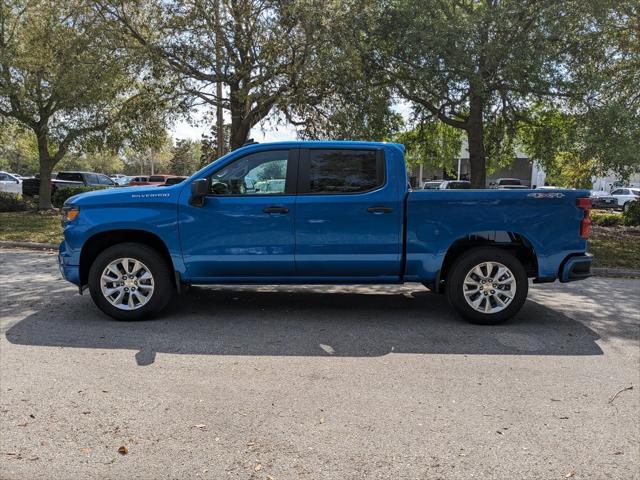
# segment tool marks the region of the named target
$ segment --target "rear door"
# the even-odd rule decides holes
[[[383,149],[349,148],[319,149],[301,149],[295,224],[296,252],[296,271],[298,276],[313,277],[329,277],[359,279],[400,277],[403,211],[403,204],[397,183],[389,176],[390,169]]]

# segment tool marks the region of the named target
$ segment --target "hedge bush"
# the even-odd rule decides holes
[[[592,211],[590,215],[592,224],[597,226],[610,227],[618,226],[622,225],[623,221],[623,216],[619,214],[608,212]]]
[[[78,194],[97,190],[101,190],[106,187],[93,187],[83,186],[81,187],[71,187],[57,188],[52,196],[52,203],[54,207],[61,208],[66,200],[71,197]]]
[[[628,208],[626,212],[623,213],[624,224],[628,226],[640,226],[640,200],[636,200],[628,204]]]
[[[0,192],[0,212],[10,212],[23,211],[28,209],[28,206],[21,195],[5,192]]]

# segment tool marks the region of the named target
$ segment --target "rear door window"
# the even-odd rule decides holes
[[[301,171],[300,193],[325,194],[350,194],[367,192],[382,186],[385,180],[384,160],[382,151],[374,150],[334,149],[311,149],[305,154]]]
[[[98,175],[98,180],[101,186],[102,185],[114,185],[114,181],[105,175]]]
[[[79,182],[83,182],[82,174],[78,173],[70,172],[59,172],[56,178],[57,180],[70,181]]]
[[[95,174],[94,174],[88,173],[90,174],[86,174],[86,177],[87,185],[99,185],[98,176]]]

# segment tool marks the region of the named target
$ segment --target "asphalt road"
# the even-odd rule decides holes
[[[640,280],[596,278],[574,284],[533,286],[526,306],[510,324],[493,327],[467,325],[451,312],[443,297],[428,293],[420,284],[401,287],[198,287],[175,301],[160,320],[121,324],[102,315],[88,297],[60,279],[53,254],[1,249],[0,289],[0,479],[164,478],[253,479],[640,479],[640,351],[639,344]],[[127,455],[117,453],[124,445]]]

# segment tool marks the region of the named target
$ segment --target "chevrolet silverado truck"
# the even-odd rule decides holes
[[[164,188],[140,187],[95,191],[68,198],[63,209],[64,240],[59,247],[59,266],[64,278],[78,286],[81,294],[87,287],[96,305],[106,314],[123,321],[155,317],[175,294],[192,284],[394,284],[418,281],[434,292],[446,294],[452,307],[467,320],[484,324],[500,323],[517,313],[525,301],[530,283],[579,280],[589,277],[592,259],[585,251],[590,227],[590,192],[575,190],[410,190],[405,164],[404,148],[401,144],[364,142],[285,142],[247,145],[225,155],[178,184]],[[259,184],[273,184],[275,188],[255,189]]]

